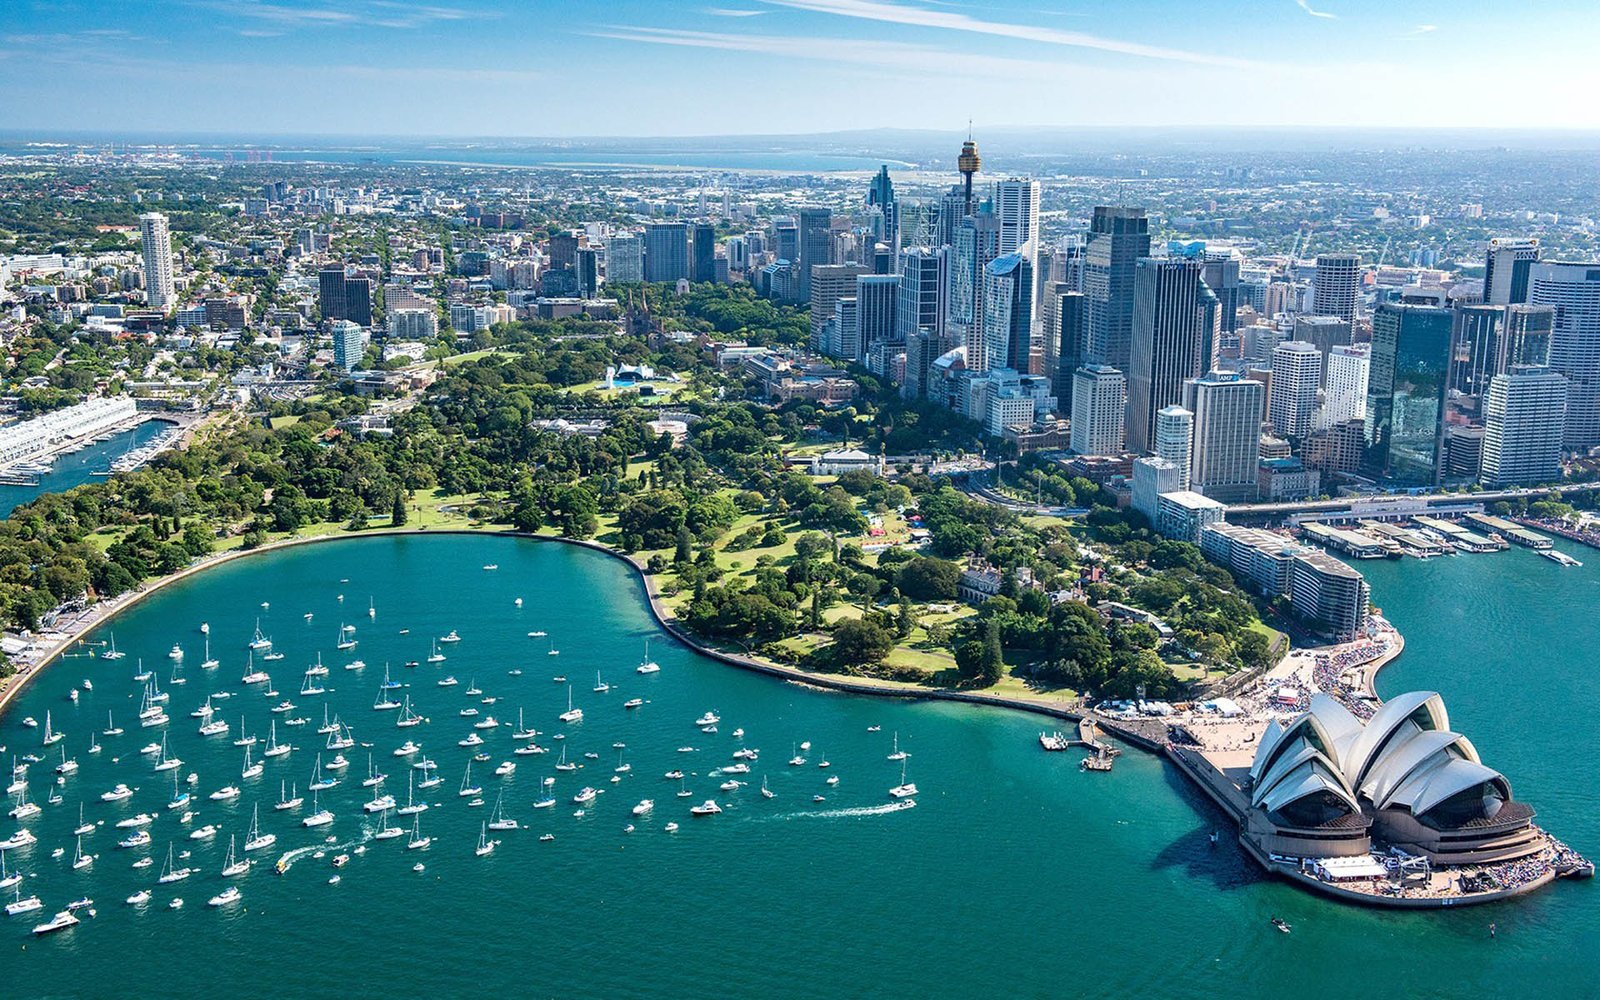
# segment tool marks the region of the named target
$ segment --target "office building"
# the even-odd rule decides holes
[[[876,374],[886,374],[882,361],[886,345],[898,344],[896,314],[900,290],[900,277],[890,274],[866,274],[857,276],[854,294],[857,301],[857,324],[860,353],[855,360],[876,359],[872,367]]]
[[[146,296],[149,306],[164,313],[170,310],[176,301],[174,269],[168,217],[160,213],[142,213],[139,218]]]
[[[1297,315],[1294,319],[1291,339],[1311,343],[1317,347],[1321,355],[1325,372],[1328,357],[1333,347],[1352,344],[1352,323],[1335,316]],[[1255,360],[1269,360],[1271,347],[1266,355]]]
[[[1477,415],[1479,397],[1486,392],[1489,380],[1498,373],[1497,357],[1502,349],[1506,306],[1476,304],[1456,306],[1453,312],[1452,348],[1449,375],[1446,389],[1448,398],[1460,398],[1457,406]]]
[[[710,222],[696,222],[692,229],[692,259],[690,280],[699,283],[710,283],[716,281],[715,264],[716,235],[715,228]]]
[[[982,339],[976,343],[968,341],[968,370],[984,371],[996,368],[1007,368],[1025,374],[1029,372],[1033,310],[1033,266],[1027,254],[1008,253],[994,259],[984,268]]]
[[[999,223],[992,213],[980,212],[965,217],[956,225],[947,278],[948,286],[946,301],[946,338],[950,346],[976,346],[982,337],[982,302],[984,273],[988,264],[999,256]]]
[[[899,207],[892,182],[886,165],[882,165],[869,185],[866,201],[867,206],[877,212],[874,236],[878,241],[886,244],[893,250],[900,246],[899,220]]]
[[[600,285],[600,249],[594,246],[582,246],[577,250],[574,271],[579,296],[588,299],[598,296]]]
[[[1085,363],[1086,341],[1087,301],[1082,292],[1068,289],[1069,282],[1055,280],[1044,292],[1040,325],[1043,342],[1044,375],[1052,379],[1063,409],[1070,413],[1074,372]]]
[[[1561,457],[1567,405],[1567,379],[1545,367],[1517,365],[1490,380],[1485,408],[1485,432],[1482,445],[1481,476],[1485,486],[1498,487],[1542,484],[1558,481],[1562,474]]]
[[[1501,349],[1497,356],[1497,374],[1508,370],[1512,365],[1549,365],[1550,345],[1555,316],[1553,307],[1546,305],[1513,304],[1505,307],[1505,318]]]
[[[1088,301],[1088,360],[1126,371],[1130,362],[1134,301],[1135,271],[1139,260],[1150,255],[1149,224],[1144,209],[1101,206],[1094,209],[1083,257],[1083,289]]]
[[[1403,486],[1437,486],[1442,473],[1440,460],[1446,383],[1451,356],[1452,314],[1445,308],[1384,302],[1374,309],[1366,413],[1364,471],[1371,477]]]
[[[644,280],[644,265],[645,243],[643,235],[636,231],[614,233],[605,244],[605,274],[607,282],[636,282]]]
[[[1268,416],[1275,432],[1281,436],[1298,439],[1310,433],[1322,384],[1322,356],[1315,344],[1299,341],[1290,341],[1279,345],[1273,352],[1271,368]]]
[[[1316,270],[1312,282],[1312,311],[1319,315],[1334,316],[1346,322],[1353,322],[1358,312],[1361,286],[1360,254],[1350,253],[1319,254],[1316,259]]]
[[[801,291],[802,297],[809,298],[811,277],[814,267],[833,264],[832,214],[828,208],[809,207],[800,209],[797,215],[797,232],[799,260],[802,285]]]
[[[1150,451],[1156,411],[1181,401],[1184,382],[1203,374],[1208,322],[1215,322],[1214,298],[1201,280],[1201,263],[1185,258],[1143,258],[1136,263],[1130,363],[1127,370],[1128,408],[1126,423],[1126,447],[1135,454]]]
[[[1144,514],[1154,525],[1159,515],[1159,498],[1161,494],[1185,490],[1178,465],[1158,456],[1147,456],[1134,460],[1131,475],[1131,508]]]
[[[1490,240],[1485,256],[1484,303],[1492,305],[1512,305],[1527,303],[1530,269],[1540,258],[1540,246],[1537,238],[1496,238]]]
[[[1240,277],[1240,260],[1229,251],[1203,251],[1200,257],[1202,264],[1202,279],[1218,300],[1218,329],[1223,336],[1237,333],[1238,311],[1241,300]],[[1211,357],[1207,359],[1208,365],[1214,365],[1218,358]]]
[[[360,364],[364,353],[363,332],[360,326],[348,320],[336,319],[331,324],[333,346],[334,364],[339,370],[347,373],[356,369]]]
[[[645,255],[644,268],[645,280],[651,282],[673,282],[690,277],[689,242],[689,231],[687,225],[681,222],[650,223],[645,230]]]
[[[581,230],[566,230],[552,234],[549,240],[549,267],[553,269],[574,270],[576,263],[578,249],[587,245],[587,234]]]
[[[1113,456],[1123,453],[1126,388],[1125,378],[1121,372],[1109,366],[1089,364],[1080,368],[1074,375],[1070,432],[1070,448],[1079,454]]]
[[[1179,484],[1176,489],[1189,490],[1194,420],[1194,414],[1181,406],[1174,405],[1162,408],[1156,415],[1154,451],[1156,456],[1171,462],[1179,471]]]
[[[943,255],[937,250],[922,245],[901,250],[899,257],[899,301],[896,315],[899,339],[909,343],[913,334],[920,330],[930,331],[936,338],[942,331],[944,279],[943,270]]]
[[[817,349],[831,357],[855,361],[864,354],[859,332],[857,299],[852,295],[838,298],[834,301],[831,319],[824,326]]]
[[[820,345],[823,327],[834,314],[834,304],[841,298],[854,295],[858,276],[869,274],[869,269],[857,264],[825,264],[816,266],[806,286],[809,290],[811,337],[813,347]]]
[[[370,328],[373,322],[373,309],[372,280],[367,278],[347,278],[344,284],[344,318],[360,326]]]
[[[1185,382],[1183,407],[1193,414],[1189,489],[1226,503],[1248,502],[1255,499],[1264,390],[1263,384],[1234,373],[1214,372]]]
[[[1600,443],[1600,262],[1540,262],[1529,265],[1528,304],[1552,307],[1554,311],[1549,350],[1549,367],[1567,378],[1569,384],[1565,444],[1568,449],[1586,449]]]

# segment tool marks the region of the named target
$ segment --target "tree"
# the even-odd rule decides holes
[[[689,564],[692,559],[692,534],[686,526],[679,528],[677,535],[674,562],[681,566]]]
[[[916,600],[952,600],[957,597],[961,568],[957,563],[942,559],[917,556],[902,564],[895,576],[895,582],[902,593]]]
[[[986,623],[978,679],[983,686],[992,686],[1001,679],[1004,664],[1000,636],[1000,624],[998,618],[990,618]]]
[[[405,496],[403,491],[397,491],[393,500],[391,515],[391,526],[404,526],[408,520],[408,514],[405,502]]]
[[[861,665],[878,662],[885,658],[895,645],[894,636],[871,619],[852,619],[841,623],[834,631],[833,652],[840,662],[849,665]]]

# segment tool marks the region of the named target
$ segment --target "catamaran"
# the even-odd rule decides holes
[[[107,649],[99,654],[102,660],[113,661],[119,660],[125,657],[127,653],[116,650],[114,633],[109,636],[109,645]]]
[[[646,638],[644,657],[636,669],[636,672],[640,674],[647,674],[658,673],[661,669],[658,663],[650,659],[649,654],[649,642]]]
[[[271,639],[265,636],[260,629],[259,617],[256,621],[253,639],[248,643],[247,648],[252,651],[271,649],[272,643]]]
[[[918,790],[916,784],[906,781],[906,763],[903,757],[901,761],[902,767],[900,784],[889,789],[889,796],[898,799],[904,799],[917,794]]]

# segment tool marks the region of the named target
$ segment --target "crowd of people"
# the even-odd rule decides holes
[[[1385,654],[1389,648],[1387,643],[1370,641],[1330,654],[1317,653],[1313,671],[1313,680],[1316,688],[1336,699],[1360,719],[1369,719],[1375,710],[1374,702],[1362,696],[1366,693],[1346,680],[1348,672]]]

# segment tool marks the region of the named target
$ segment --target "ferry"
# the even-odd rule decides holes
[[[1560,565],[1570,567],[1580,567],[1584,564],[1575,558],[1551,548],[1539,550],[1538,554]]]

